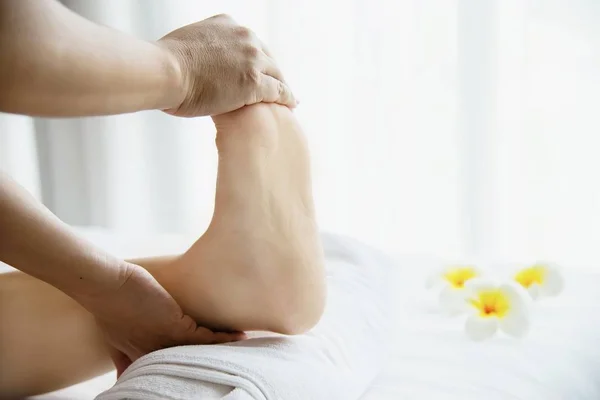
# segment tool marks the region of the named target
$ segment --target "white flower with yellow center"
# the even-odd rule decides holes
[[[527,333],[530,323],[530,304],[531,300],[526,291],[519,285],[512,282],[499,284],[481,279],[471,279],[465,285],[465,297],[469,315],[466,321],[465,328],[467,335],[474,340],[482,340],[492,337],[498,329],[511,336],[522,337]]]
[[[465,311],[465,292],[465,284],[470,280],[481,276],[481,272],[477,267],[469,265],[454,265],[446,267],[430,276],[427,282],[427,286],[431,288],[439,285],[443,285],[439,297],[439,302],[441,307],[453,314]]]
[[[519,270],[514,276],[514,280],[529,292],[532,298],[536,299],[541,296],[546,297],[556,296],[561,293],[564,287],[564,280],[558,266],[552,263],[538,262],[530,266]]]

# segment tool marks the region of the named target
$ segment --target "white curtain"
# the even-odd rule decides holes
[[[397,253],[431,253],[446,257],[483,256],[506,259],[541,257],[572,265],[592,262],[600,236],[600,158],[596,156],[600,131],[600,3],[594,0],[401,0],[297,1],[287,0],[235,1],[155,0],[72,0],[63,2],[85,17],[146,39],[155,39],[177,27],[224,11],[254,30],[270,47],[302,104],[296,113],[307,130],[313,158],[314,190],[322,228],[346,233]],[[178,119],[155,111],[115,117],[71,119],[37,119],[0,115],[0,165],[29,188],[66,222],[76,225],[97,225],[125,231],[202,233],[212,214],[216,161],[214,130],[209,119]]]

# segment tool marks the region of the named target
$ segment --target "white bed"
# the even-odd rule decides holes
[[[526,338],[520,341],[504,337],[497,337],[487,342],[477,343],[468,341],[463,333],[461,321],[442,316],[434,306],[435,295],[424,291],[423,282],[424,271],[432,267],[431,263],[415,259],[399,261],[400,268],[395,278],[396,297],[392,306],[396,309],[395,330],[390,333],[390,357],[388,363],[362,399],[367,400],[408,399],[429,399],[492,400],[496,399],[553,400],[600,399],[600,350],[597,345],[600,337],[600,273],[569,271],[566,276],[567,287],[560,297],[537,304],[532,330]],[[165,236],[151,240],[107,236],[103,231],[88,231],[84,233],[94,242],[124,257],[167,253],[184,249],[191,241],[179,237]],[[114,372],[68,389],[35,398],[37,399],[91,399],[114,383]],[[414,276],[408,271],[416,271]]]
[[[499,336],[488,341],[479,343],[468,340],[462,330],[462,320],[442,316],[435,306],[434,295],[426,292],[417,281],[422,281],[421,273],[416,280],[408,274],[399,274],[396,284],[398,288],[397,306],[396,336],[390,339],[390,361],[362,400],[414,399],[473,400],[519,399],[524,400],[585,400],[600,399],[600,348],[598,344],[600,337],[600,273],[580,271],[566,271],[565,276],[567,283],[565,291],[558,297],[535,304],[533,327],[529,335],[521,341]]]

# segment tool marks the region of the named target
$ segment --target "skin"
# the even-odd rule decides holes
[[[142,266],[182,305],[183,311],[205,326],[218,330],[267,330],[285,334],[300,334],[315,325],[323,313],[326,294],[322,249],[319,240],[312,196],[308,152],[303,133],[292,112],[288,108],[276,105],[257,104],[216,118],[219,166],[213,219],[206,233],[184,254],[128,261],[129,264]],[[110,370],[111,349],[105,344],[95,317],[77,302],[54,287],[21,272],[0,275],[0,366],[7,366],[0,375],[0,393],[20,397],[56,390],[90,378]],[[214,335],[211,342],[220,342],[229,338]],[[137,305],[143,307],[144,300]]]
[[[249,29],[239,26],[229,16],[221,15],[177,29],[156,42],[147,42],[91,22],[74,13],[55,0],[2,0],[0,4],[0,47],[3,56],[0,65],[0,111],[28,115],[57,117],[119,114],[151,109],[167,110],[173,114],[187,117],[220,114],[259,102],[276,102],[293,108],[296,104],[293,95],[283,81],[283,76],[261,42]]]
[[[279,70],[263,44],[249,29],[239,26],[228,16],[220,15],[175,30],[156,42],[140,40],[109,28],[95,24],[72,12],[55,0],[2,0],[0,4],[0,111],[34,116],[65,117],[117,114],[158,108],[174,115],[186,117],[222,114],[257,102],[272,102],[294,107],[296,103]],[[152,275],[138,265],[118,259],[74,235],[67,227],[7,176],[0,177],[0,259],[18,269],[51,285],[69,296],[94,316],[107,341],[113,349],[111,353],[118,370],[148,352],[161,348],[181,344],[237,340],[240,334],[218,334],[198,325],[177,303]]]
[[[303,332],[313,326],[321,316],[324,304],[324,279],[322,252],[314,208],[308,149],[303,132],[291,109],[277,105],[257,104],[214,118],[217,129],[216,141],[219,159],[214,215],[206,232],[187,252],[173,262],[173,274],[161,280],[168,291],[177,288],[175,298],[189,314],[203,325],[218,330],[265,330],[290,334]]]
[[[198,325],[191,317],[185,314],[175,300],[146,270],[135,264],[118,259],[75,235],[67,225],[62,222],[26,191],[7,176],[0,174],[0,260],[38,279],[48,283],[70,297],[93,314],[108,343],[116,350],[112,352],[117,369],[123,369],[128,363],[156,349],[182,344],[213,343],[217,337],[225,341],[238,340],[238,334],[220,335]]]

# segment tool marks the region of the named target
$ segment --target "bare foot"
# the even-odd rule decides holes
[[[273,104],[256,104],[215,118],[219,163],[214,215],[207,231],[189,250],[161,272],[160,281],[188,313],[205,326],[222,330],[267,330],[287,334],[300,333],[312,327],[322,315],[325,298],[325,282],[322,251],[315,216],[311,185],[308,150],[303,133],[293,114],[288,108]]]

